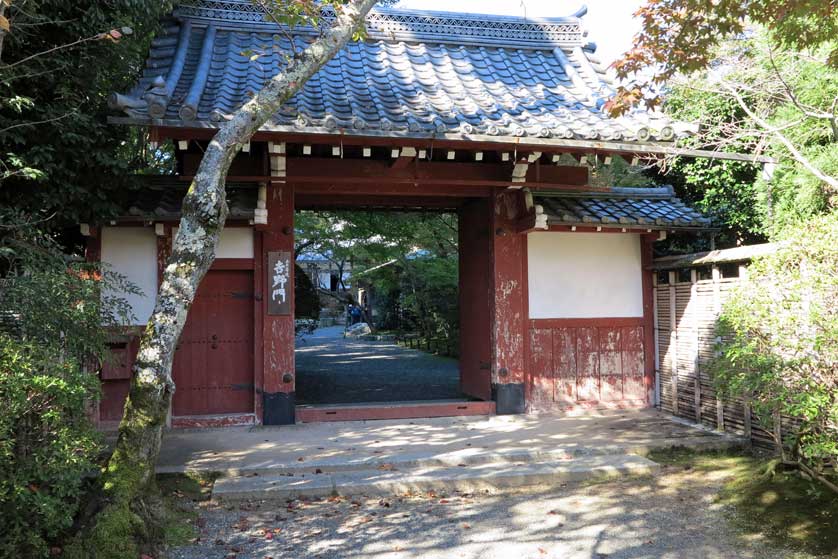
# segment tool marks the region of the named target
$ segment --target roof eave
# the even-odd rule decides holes
[[[668,143],[650,142],[633,142],[598,140],[586,140],[562,138],[545,138],[529,136],[513,137],[458,133],[418,133],[412,132],[345,129],[331,129],[316,127],[300,128],[293,126],[266,124],[258,132],[297,135],[382,138],[390,138],[394,140],[414,140],[486,143],[518,147],[533,147],[580,150],[651,155],[678,156],[747,162],[756,164],[777,163],[774,158],[761,155],[736,153],[680,148]],[[188,122],[172,119],[157,119],[133,117],[112,117],[107,118],[110,124],[141,126],[151,126],[171,128],[209,130],[219,129],[218,123],[197,120]]]
[[[720,231],[719,228],[711,226],[695,226],[647,224],[633,224],[611,223],[605,223],[593,221],[586,222],[582,221],[568,221],[548,219],[547,223],[549,227],[573,227],[590,229],[591,228],[617,230],[633,233],[641,233],[653,231],[657,232],[662,231],[714,232]]]

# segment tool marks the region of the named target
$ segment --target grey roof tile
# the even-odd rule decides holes
[[[562,225],[647,226],[654,229],[707,229],[712,228],[711,220],[697,211],[689,207],[676,197],[671,187],[660,187],[656,188],[614,188],[604,192],[535,192],[535,203],[541,206],[548,217],[548,224]]]
[[[616,140],[630,140],[648,136],[650,140],[666,140],[661,131],[671,123],[642,111],[615,120],[601,110],[612,91],[604,72],[584,42],[580,17],[531,20],[494,16],[379,9],[368,16],[368,40],[349,44],[276,113],[268,126],[317,132],[343,128],[401,135],[429,135],[466,132],[477,135]],[[184,105],[195,105],[195,121],[215,122],[232,113],[284,65],[282,53],[291,51],[291,42],[271,23],[265,22],[250,0],[191,0],[180,5],[152,44],[143,75],[124,103],[116,96],[114,106],[139,119],[158,118],[186,125]],[[293,31],[298,49],[314,39],[312,29],[298,28]]]
[[[535,193],[535,204],[542,206],[550,225],[574,225],[616,227],[622,226],[658,229],[712,229],[711,220],[697,211],[689,207],[676,197],[671,187],[653,188],[614,188],[605,192],[568,191]],[[180,206],[189,185],[172,176],[142,176],[143,188],[125,192],[119,203],[128,210],[120,218],[131,220],[176,219],[180,217]],[[229,182],[226,188],[231,219],[251,219],[256,206],[257,189],[255,184]]]

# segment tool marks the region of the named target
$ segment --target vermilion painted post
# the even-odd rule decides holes
[[[294,246],[294,187],[281,181],[269,185],[267,195],[268,227],[262,234],[262,248],[260,258],[263,272],[262,283],[262,342],[263,346],[262,363],[263,372],[262,387],[262,420],[264,425],[293,424],[295,420],[294,298],[294,272],[293,260]],[[274,290],[274,270],[268,268],[269,254],[278,252],[290,253],[291,259],[285,286],[290,303],[283,314],[271,314],[271,297]]]
[[[494,197],[492,224],[492,312],[491,320],[493,396],[497,403],[497,414],[516,414],[525,412],[525,363],[526,309],[524,300],[526,276],[521,255],[526,248],[525,235],[515,233],[515,223],[523,211],[520,191],[496,189]]]
[[[263,250],[263,229],[259,227],[254,227],[254,257],[253,284],[254,306],[254,411],[257,423],[261,424],[263,419],[264,367],[264,350],[263,337],[264,333],[263,316],[264,303],[263,288],[264,283]]]

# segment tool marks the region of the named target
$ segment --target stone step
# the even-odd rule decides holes
[[[399,470],[445,468],[494,464],[559,462],[587,457],[628,454],[644,456],[654,449],[680,447],[684,442],[680,439],[657,439],[654,444],[620,445],[605,444],[586,446],[564,445],[546,449],[536,447],[531,449],[521,448],[493,449],[469,448],[447,453],[385,451],[378,454],[359,455],[353,452],[346,456],[341,453],[332,457],[309,460],[302,456],[297,461],[289,463],[269,460],[251,463],[246,466],[207,470],[227,477],[246,476],[295,475],[314,474],[318,470],[326,474],[333,473],[394,468]],[[743,441],[729,437],[722,437],[709,434],[705,437],[695,437],[690,441],[689,448],[697,450],[723,450],[743,446]],[[157,473],[181,473],[195,469],[187,467],[157,467]]]
[[[389,464],[376,469],[315,473],[256,474],[220,478],[215,483],[212,494],[214,499],[229,501],[256,499],[286,500],[304,497],[313,498],[335,495],[348,496],[380,496],[432,491],[441,492],[500,492],[520,489],[547,488],[566,483],[615,478],[632,475],[648,475],[657,472],[661,466],[648,459],[637,455],[622,454],[618,455],[590,456],[563,461],[529,463],[495,462],[479,465],[430,468],[413,468],[402,470]]]

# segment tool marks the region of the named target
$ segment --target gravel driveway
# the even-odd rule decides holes
[[[653,477],[582,486],[561,487],[549,493],[499,495],[425,495],[383,499],[357,499],[335,498],[325,501],[278,503],[254,502],[225,507],[203,503],[199,523],[201,536],[192,546],[174,549],[171,556],[180,559],[354,558],[409,559],[499,559],[700,558],[788,558],[788,554],[757,541],[746,542],[728,529],[725,512],[713,499],[724,480],[723,475],[666,465],[661,473]]]
[[[402,347],[392,342],[370,341],[343,337],[343,326],[320,328],[296,343],[296,395],[298,404],[325,404],[456,399],[463,397],[459,389],[459,368],[457,360]]]

